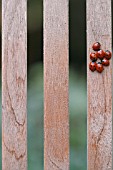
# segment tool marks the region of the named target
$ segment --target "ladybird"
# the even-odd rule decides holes
[[[111,59],[111,52],[108,50],[106,50],[105,53],[105,58],[109,60]]]
[[[101,73],[104,69],[104,68],[101,62],[99,62],[96,64],[96,68],[97,72]]]
[[[98,42],[97,42],[93,44],[92,49],[95,51],[99,51],[101,47],[101,44]]]
[[[96,69],[96,62],[90,62],[89,67],[90,70],[94,72]]]
[[[108,61],[105,57],[102,61],[102,64],[105,66],[109,66],[110,63],[109,60]]]
[[[97,57],[98,58],[101,60],[105,57],[105,52],[102,50],[100,50],[96,53]]]
[[[90,58],[92,61],[96,61],[97,60],[97,56],[96,53],[90,53]]]

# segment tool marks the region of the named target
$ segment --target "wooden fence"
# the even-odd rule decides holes
[[[27,170],[27,99],[27,0],[2,0],[2,170]],[[68,97],[69,61],[69,0],[43,0],[44,9],[44,170],[69,170],[69,124]],[[98,72],[93,73],[87,69],[87,79],[88,111],[88,166],[88,170],[112,170],[112,69],[111,71],[112,64],[101,74],[97,73]],[[89,54],[91,51],[92,42],[98,41],[102,43],[103,48],[111,50],[111,0],[87,0],[87,46],[88,66],[89,64]]]

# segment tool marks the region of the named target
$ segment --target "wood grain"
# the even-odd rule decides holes
[[[27,5],[27,0],[2,0],[2,170],[27,170],[27,153],[26,126],[27,122],[26,109],[27,85],[27,17],[26,13],[27,9],[26,3]]]
[[[68,44],[69,40],[68,35],[68,0],[54,0],[54,2],[51,0],[44,0],[44,108],[45,112],[44,117],[44,170],[69,170],[69,125],[68,104]]]
[[[89,70],[89,64],[90,60],[89,58],[89,54],[92,50],[92,44],[97,41],[101,43],[102,45],[102,49],[107,50],[107,49],[111,51],[112,46],[111,41],[112,37],[111,36],[111,0],[107,1],[108,0],[87,0],[87,62],[88,66],[87,71],[88,81],[87,79],[88,85],[88,170],[112,170],[112,61],[110,61],[110,66],[105,68],[103,72],[103,73],[100,74],[95,71],[94,73]]]

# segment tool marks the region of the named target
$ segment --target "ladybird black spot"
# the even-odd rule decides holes
[[[96,59],[91,61],[93,62],[93,63],[97,61]]]
[[[100,62],[96,63],[99,64],[103,64]]]

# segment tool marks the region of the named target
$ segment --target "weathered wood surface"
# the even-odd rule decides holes
[[[27,85],[27,30],[27,13],[26,15],[27,8],[26,3],[27,5],[27,0],[2,0],[2,170],[27,170],[27,151],[26,128],[27,119],[26,112],[26,105]]]
[[[44,167],[45,170],[55,170],[59,169],[64,170],[69,170],[69,126],[68,103],[68,40],[68,4],[68,0],[54,0],[54,2],[51,0],[44,0],[44,106],[45,110],[44,119]]]
[[[112,170],[112,61],[110,61],[110,66],[105,68],[105,69],[102,74],[95,72],[94,73],[89,70],[89,64],[90,60],[89,58],[89,54],[92,50],[92,44],[97,41],[101,43],[104,50],[111,50],[112,45],[111,42],[111,0],[87,0],[87,50],[88,48],[87,55],[87,59],[88,67],[87,71],[88,79],[88,170]]]

